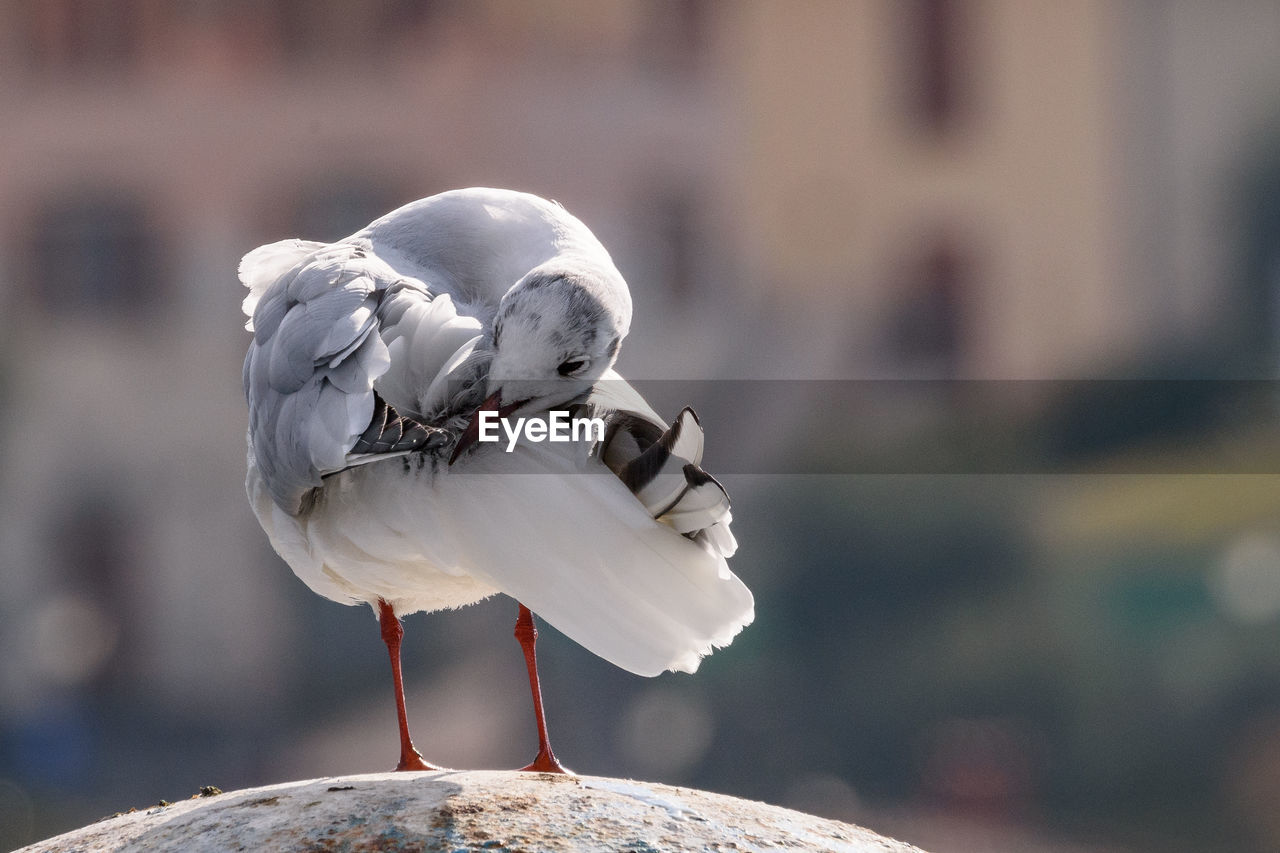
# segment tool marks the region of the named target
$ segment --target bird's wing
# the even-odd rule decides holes
[[[254,335],[244,363],[243,382],[249,409],[249,437],[256,465],[274,501],[289,513],[298,514],[324,476],[370,461],[448,442],[442,421],[422,417],[424,403],[434,405],[433,416],[442,416],[450,378],[469,362],[481,337],[479,321],[460,316],[447,295],[435,297],[423,282],[398,274],[359,243],[324,244],[290,240],[258,248],[243,258],[239,276],[250,292],[243,305]]]

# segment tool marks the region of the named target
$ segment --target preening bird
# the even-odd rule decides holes
[[[336,244],[290,239],[251,250],[239,266],[251,340],[242,376],[249,411],[247,492],[255,513],[277,552],[312,590],[337,602],[372,606],[390,654],[401,744],[398,769],[434,769],[415,749],[409,734],[400,667],[401,617],[409,613],[461,607],[502,591],[519,602],[516,633],[527,661],[540,747],[528,770],[564,772],[549,744],[538,683],[532,611],[595,654],[637,675],[696,670],[701,657],[726,644],[753,618],[753,596],[725,563],[736,549],[727,494],[700,466],[704,433],[690,408],[667,425],[612,368],[631,320],[630,291],[605,249],[584,224],[555,202],[508,190],[474,188],[443,193],[403,206]],[[570,442],[482,442],[482,419],[544,416],[557,410],[603,421],[604,431]]]

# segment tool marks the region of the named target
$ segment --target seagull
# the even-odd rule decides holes
[[[472,188],[441,193],[395,209],[348,238],[332,243],[290,239],[261,246],[244,256],[237,271],[249,292],[242,305],[252,334],[242,373],[248,409],[248,500],[275,550],[311,590],[337,602],[372,606],[390,657],[400,739],[399,770],[437,770],[416,749],[409,734],[400,659],[404,615],[465,606],[502,592],[518,602],[515,633],[526,661],[539,741],[537,757],[522,770],[567,773],[550,746],[537,671],[535,614],[604,660],[640,676],[697,669],[702,656],[728,644],[754,617],[753,595],[726,565],[736,548],[728,495],[701,466],[705,434],[691,408],[667,423],[613,368],[633,313],[628,287],[601,242],[561,205],[520,191]],[[492,441],[494,423],[553,417],[557,411],[600,426],[569,441],[537,441],[532,428],[510,441]]]

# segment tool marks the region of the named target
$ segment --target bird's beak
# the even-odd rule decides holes
[[[459,438],[448,461],[451,466],[463,452],[477,442],[479,438],[480,420],[481,413],[487,411],[496,412],[500,419],[504,419],[525,404],[528,400],[523,400],[503,405],[500,391],[494,393],[481,403]]]

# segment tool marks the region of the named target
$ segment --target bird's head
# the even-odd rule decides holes
[[[588,391],[613,365],[630,324],[631,304],[626,286],[615,269],[559,259],[531,270],[503,296],[494,318],[491,337],[491,357],[486,384],[487,399],[480,409],[496,410],[504,418],[517,412],[532,413],[555,408]],[[454,458],[474,441],[475,418],[455,449]]]
[[[629,325],[631,305],[627,292],[616,272],[608,276],[589,267],[559,263],[538,267],[522,278],[501,300],[493,323],[491,343],[493,354],[488,373],[487,391],[490,396],[497,394],[503,407],[517,403],[535,404],[538,411],[564,403],[589,389],[613,365]]]

